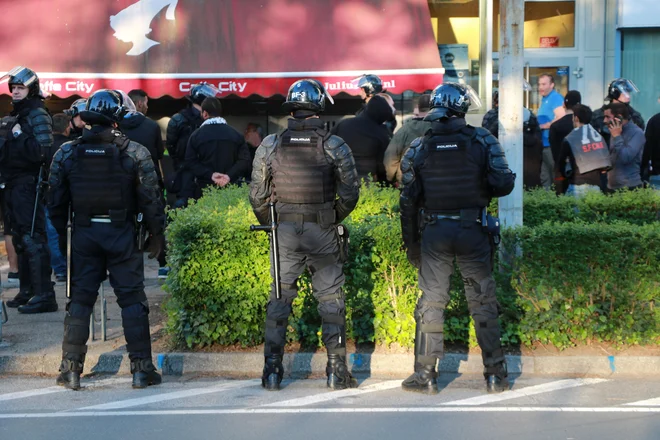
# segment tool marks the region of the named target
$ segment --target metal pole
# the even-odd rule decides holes
[[[523,42],[524,10],[524,0],[500,0],[500,27],[499,88],[500,92],[499,103],[499,140],[503,147],[511,169],[517,175],[514,190],[510,195],[499,200],[499,215],[504,227],[520,226],[523,222],[523,78],[524,51]]]
[[[485,111],[492,109],[492,102],[493,64],[492,60],[493,56],[493,0],[480,0],[479,6],[480,26],[480,49],[479,72],[479,92],[482,102],[485,103]]]

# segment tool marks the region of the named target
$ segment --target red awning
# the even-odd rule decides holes
[[[409,90],[420,92],[434,87],[442,81],[443,71],[431,23],[427,0],[81,0],[23,0],[3,4],[0,19],[0,40],[8,42],[0,53],[0,70],[6,71],[19,64],[37,71],[43,90],[60,97],[76,95],[85,96],[100,88],[143,89],[152,97],[164,96],[184,97],[193,82],[207,81],[216,85],[226,95],[233,94],[238,96],[286,94],[289,86],[296,78],[313,77],[323,81],[332,94],[343,92],[357,94],[357,87],[350,81],[365,72],[379,75],[393,94]]]

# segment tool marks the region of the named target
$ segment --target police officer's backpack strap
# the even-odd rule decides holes
[[[118,131],[112,131],[115,135],[114,140],[113,138],[112,143],[116,145],[119,149],[119,150],[123,150],[129,146],[130,140],[126,135]]]

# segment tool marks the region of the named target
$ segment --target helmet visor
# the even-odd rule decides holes
[[[220,94],[220,90],[216,87],[210,84],[206,83],[201,83],[195,87],[198,87],[195,91],[196,94],[200,94],[205,96],[208,97],[216,97]]]
[[[465,88],[466,96],[469,98],[470,102],[470,110],[477,110],[482,108],[482,103],[479,97],[477,92],[471,86],[467,85],[461,85]]]
[[[621,94],[625,96],[630,99],[632,95],[639,92],[639,90],[636,86],[631,80],[625,79],[620,79],[613,84],[613,87],[621,92]]]
[[[11,77],[22,76],[21,80],[23,85],[27,87],[31,85],[37,78],[37,76],[33,74],[29,74],[28,69],[22,66],[17,66],[12,69],[0,78],[0,85],[10,81]]]
[[[124,91],[120,90],[116,90],[117,93],[121,95],[122,99],[122,105],[126,111],[126,112],[130,113],[137,112],[136,107],[133,101],[132,100]]]

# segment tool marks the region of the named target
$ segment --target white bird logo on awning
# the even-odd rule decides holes
[[[110,25],[115,32],[114,35],[120,41],[133,43],[132,47],[126,54],[130,56],[136,56],[144,53],[154,46],[160,43],[146,37],[152,30],[150,27],[152,21],[156,15],[166,7],[168,8],[166,12],[166,19],[171,20],[175,20],[175,10],[179,0],[139,0],[138,2],[131,5],[122,10],[115,15],[110,17]]]

